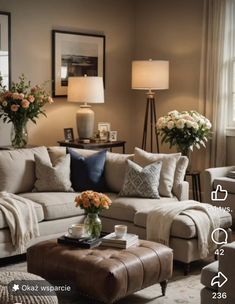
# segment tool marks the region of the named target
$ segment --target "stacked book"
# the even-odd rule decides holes
[[[77,247],[86,249],[90,249],[98,246],[101,244],[101,240],[96,238],[83,237],[81,238],[74,238],[67,235],[65,235],[58,238],[57,241],[59,244],[70,245]]]
[[[102,245],[102,246],[119,248],[121,249],[125,249],[131,246],[138,244],[139,240],[138,235],[132,234],[127,233],[124,237],[120,238],[117,237],[114,232],[105,236],[101,239]]]
[[[235,171],[230,171],[227,173],[227,177],[235,179]]]

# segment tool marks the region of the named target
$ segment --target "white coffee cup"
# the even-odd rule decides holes
[[[114,226],[115,232],[115,234],[117,238],[122,238],[126,235],[127,231],[127,226],[125,225],[116,225]]]
[[[85,231],[85,227],[84,224],[75,224],[71,225],[68,229],[68,232],[72,237],[79,238],[83,236],[84,236]]]

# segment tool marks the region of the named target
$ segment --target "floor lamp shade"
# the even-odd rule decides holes
[[[133,61],[132,64],[132,89],[149,90],[153,89],[155,90],[168,89],[169,87],[169,61],[151,60],[142,60],[138,61]]]
[[[68,101],[75,102],[80,102],[85,104],[81,105],[76,115],[78,134],[80,139],[85,139],[93,137],[94,127],[94,112],[88,104],[93,103],[104,103],[104,92],[103,81],[102,77],[95,77],[86,76],[82,77],[69,77],[68,82]]]
[[[154,133],[155,137],[157,146],[157,152],[159,152],[159,147],[158,136],[156,128],[156,119],[157,121],[156,112],[156,108],[154,94],[153,90],[161,90],[169,88],[169,61],[155,60],[141,60],[132,62],[132,89],[144,90],[148,90],[147,95],[147,99],[144,123],[142,143],[142,149],[147,150],[147,137],[148,129],[150,129],[150,151],[153,152],[153,147]],[[150,122],[150,128],[147,126]]]

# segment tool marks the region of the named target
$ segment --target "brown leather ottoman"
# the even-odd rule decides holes
[[[100,247],[93,249],[80,249],[70,246],[58,244],[56,240],[51,240],[34,245],[28,249],[27,254],[28,271],[38,275],[48,280],[64,280],[73,281],[76,285],[79,292],[97,300],[107,303],[112,303],[126,296],[156,283],[160,283],[162,287],[162,293],[165,295],[167,280],[171,277],[172,273],[173,253],[171,249],[163,245],[153,242],[140,240],[139,245],[122,250]]]

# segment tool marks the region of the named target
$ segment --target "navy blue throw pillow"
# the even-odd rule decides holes
[[[107,191],[105,179],[104,172],[106,157],[106,150],[103,150],[90,156],[85,157],[80,154],[69,148],[68,147],[68,151],[71,157],[71,180],[73,189],[78,192],[82,191],[91,190],[101,192]]]

